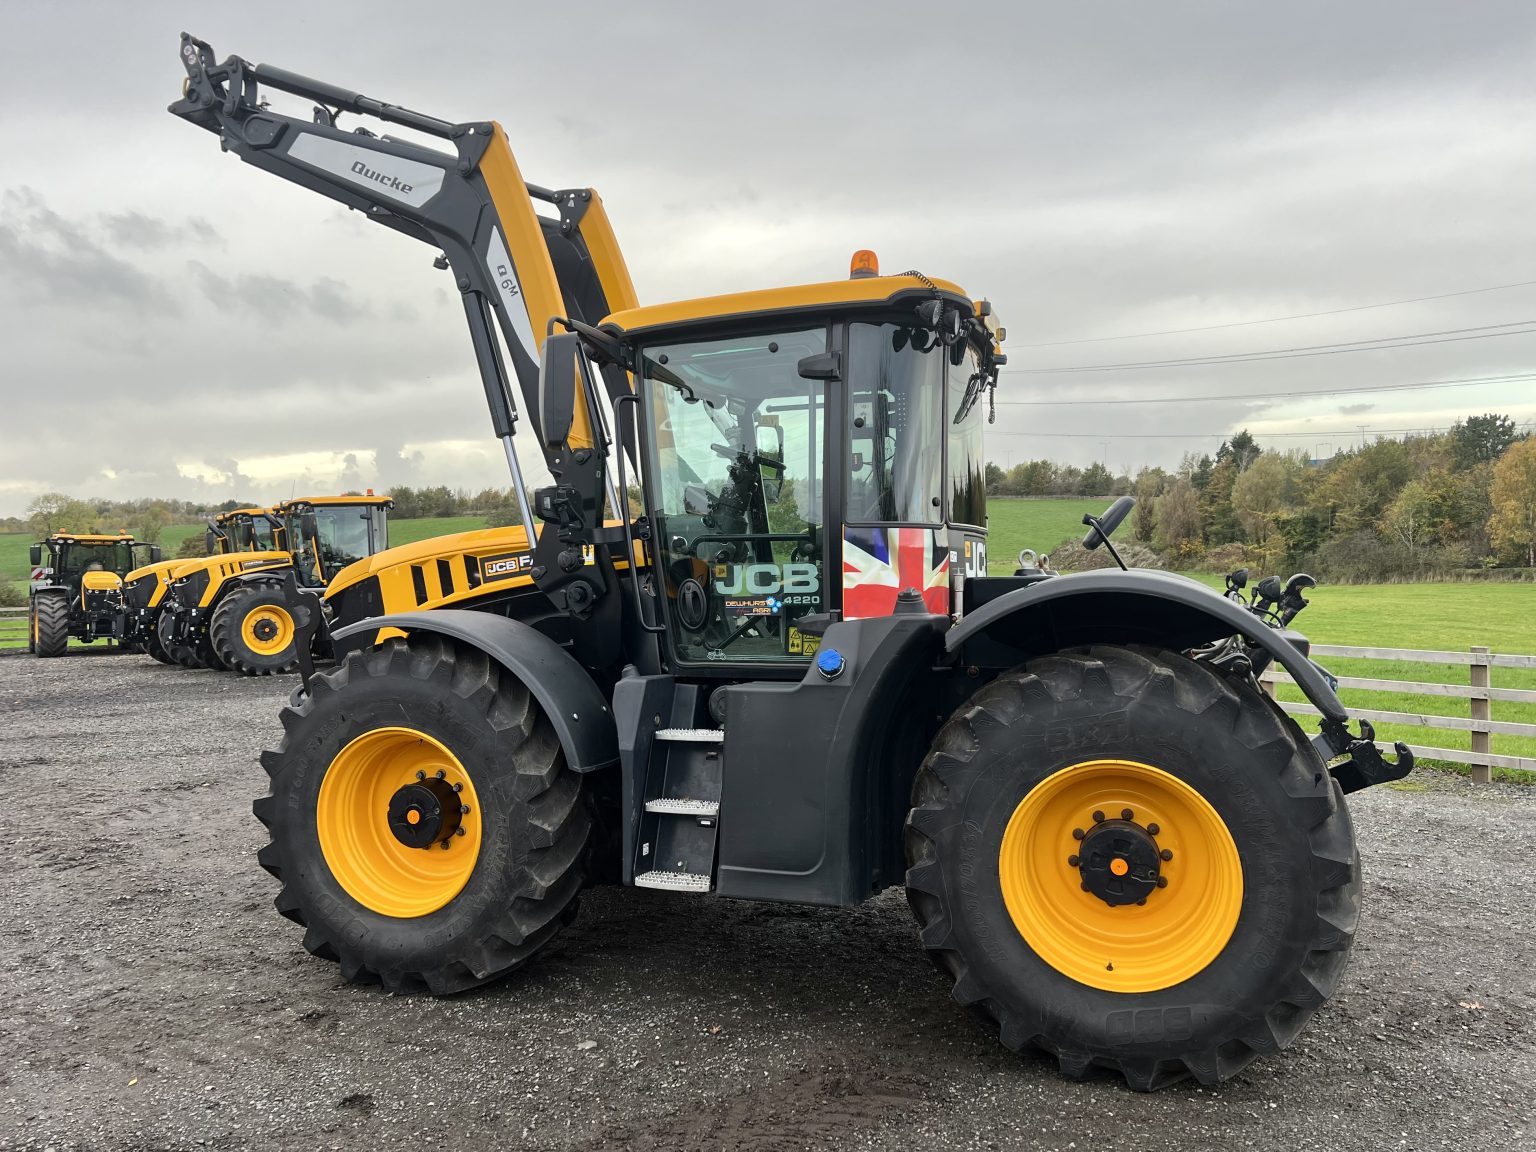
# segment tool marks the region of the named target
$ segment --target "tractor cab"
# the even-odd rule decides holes
[[[210,520],[205,536],[206,552],[211,556],[243,552],[281,551],[284,547],[282,539],[283,523],[267,509],[251,507],[221,512]]]
[[[295,499],[283,502],[274,508],[276,530],[285,547],[292,553],[299,585],[308,588],[322,588],[345,567],[388,548],[388,511],[394,504],[389,498],[374,496],[371,492],[367,495]]]
[[[677,665],[705,671],[731,665],[780,666],[795,677],[816,654],[829,622],[890,615],[903,589],[913,589],[924,613],[958,613],[966,575],[985,575],[986,522],[982,425],[1000,357],[990,308],[951,283],[904,273],[626,310],[608,318],[584,350],[595,358],[615,357],[636,376],[641,475],[670,657]]]

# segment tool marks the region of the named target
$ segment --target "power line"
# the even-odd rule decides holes
[[[1037,375],[1114,371],[1283,359],[1405,347],[1536,333],[1536,327],[1500,332],[1494,329],[1536,324],[1535,319],[1507,323],[1345,342],[1240,353],[1150,361],[1068,366],[1049,368],[1003,368],[1002,372]]]
[[[1169,335],[1194,333],[1320,317],[1497,291],[1536,285],[1536,280],[1526,281],[1371,304],[1366,304],[1306,313],[1185,328],[1109,336],[1092,337],[1027,344],[1013,344],[1014,349],[1055,347],[1098,342],[1110,342]]]
[[[1536,379],[1536,371],[1496,376],[1319,390],[1221,395],[1181,396],[1103,399],[1021,400],[997,399],[997,406],[1053,406],[1128,405],[1276,399],[1299,399],[1357,394],[1476,386],[1482,384],[1515,382]]]
[[[1095,430],[1076,432],[1005,431],[990,429],[987,434],[989,438],[993,436],[1082,439],[1089,441],[1112,439],[1229,439],[1234,433],[1230,431],[1218,432],[1133,433],[1107,433]],[[1256,439],[1293,438],[1316,439],[1341,436],[1354,437],[1358,432],[1358,425],[1351,429],[1335,430],[1310,430],[1303,432],[1270,432],[1249,430]],[[1438,433],[1443,430],[1435,427],[1417,428],[1373,428],[1368,426],[1367,430],[1377,435],[1426,434]]]

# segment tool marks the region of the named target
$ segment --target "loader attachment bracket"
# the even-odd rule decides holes
[[[1361,734],[1359,738],[1352,737],[1344,723],[1325,719],[1314,743],[1326,760],[1343,755],[1347,758],[1329,768],[1330,775],[1338,782],[1343,793],[1347,794],[1380,784],[1404,778],[1411,772],[1415,762],[1414,753],[1402,742],[1394,742],[1395,761],[1387,761],[1376,744],[1374,729],[1369,721],[1360,718],[1358,722]]]

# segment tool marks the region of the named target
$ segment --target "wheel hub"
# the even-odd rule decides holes
[[[447,844],[459,829],[462,814],[460,797],[442,777],[422,779],[399,788],[390,799],[387,818],[389,828],[399,842],[409,848],[429,849],[436,843]]]
[[[264,616],[256,621],[253,626],[253,632],[257,640],[266,643],[274,639],[278,633],[278,627],[275,621],[269,617]]]
[[[1079,869],[1083,889],[1113,907],[1144,903],[1151,894],[1168,883],[1161,875],[1161,862],[1172,855],[1159,848],[1154,836],[1157,826],[1144,827],[1135,821],[1133,809],[1124,809],[1120,819],[1105,819],[1102,811],[1095,811],[1093,824],[1089,830],[1074,829],[1074,837],[1082,840],[1077,852],[1068,861]]]

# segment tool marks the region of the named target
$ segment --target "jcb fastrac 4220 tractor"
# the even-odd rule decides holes
[[[326,646],[329,632],[313,626],[301,637],[298,622],[312,618],[320,624],[319,595],[342,569],[387,547],[387,513],[393,501],[370,494],[355,496],[309,497],[289,500],[230,527],[240,534],[223,542],[220,553],[175,569],[155,627],[161,643],[174,660],[190,667],[203,666],[255,676],[293,670],[312,644]]]
[[[495,428],[516,464],[508,357],[553,482],[526,498],[541,526],[530,550],[497,559],[519,574],[520,592],[495,613],[444,609],[386,615],[339,631],[389,637],[309,680],[283,715],[283,746],[264,755],[272,792],[255,805],[272,838],[259,859],[282,882],[277,909],[307,927],[303,944],[353,979],[452,994],[523,965],[570,919],[582,886],[606,882],[741,899],[849,906],[903,882],[925,946],[963,1003],[975,1006],[1011,1048],[1044,1048],[1073,1076],[1106,1066],[1145,1090],[1191,1075],[1212,1083],[1289,1042],[1339,983],[1357,925],[1361,877],[1344,793],[1406,773],[1412,759],[1384,760],[1363,723],[1358,732],[1302,640],[1196,583],[1162,572],[1113,570],[1063,577],[986,574],[983,432],[1004,336],[990,308],[950,282],[914,273],[884,276],[860,253],[851,279],[574,317],[567,307],[563,216],[597,204],[591,191],[550,193],[524,183],[498,124],[445,122],[274,68],[215,58],[205,43],[182,39],[188,82],[172,112],[214,132],[240,159],[328,196],[441,251],[461,293]],[[1259,691],[1254,672],[1276,662],[1322,713],[1312,739]],[[362,113],[438,140],[436,148],[337,124]],[[314,101],[313,117],[288,116],[267,105],[268,90]],[[596,269],[615,257],[587,236],[574,255]],[[643,516],[606,495],[639,480]],[[1128,506],[1121,503],[1089,533],[1099,545]],[[540,221],[533,200],[555,203],[563,220]]]
[[[119,625],[122,615],[124,577],[132,568],[161,558],[158,546],[137,542],[127,533],[109,534],[60,532],[29,548],[32,568],[30,591],[29,650],[44,658],[65,655],[70,637],[88,643],[98,639],[120,639]]]

